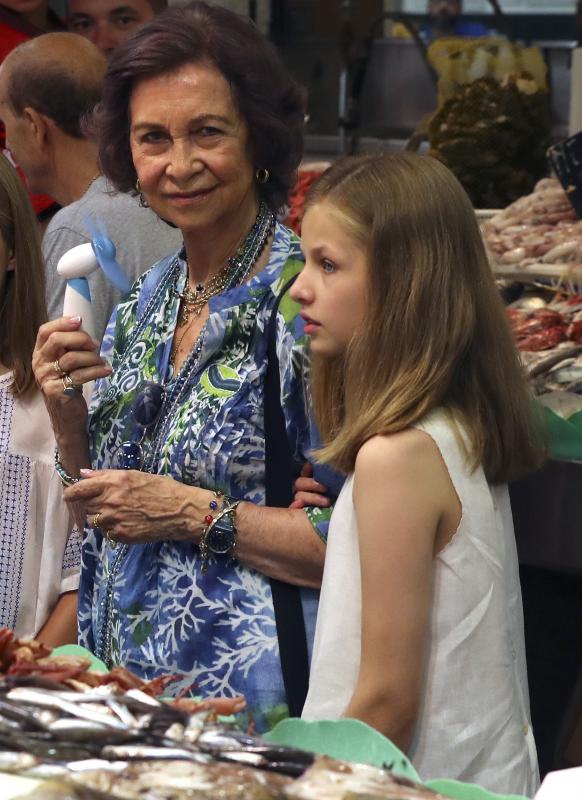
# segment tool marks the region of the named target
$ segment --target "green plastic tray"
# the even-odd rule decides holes
[[[437,779],[425,782],[426,786],[448,797],[458,800],[528,800],[522,796],[514,795],[503,795],[490,792],[485,789],[474,784],[470,784],[448,779]]]
[[[344,719],[333,721],[308,721],[296,718],[289,718],[278,723],[265,737],[271,741],[289,746],[301,748],[342,760],[382,767],[387,766],[399,775],[420,783],[420,778],[406,755],[390,741],[374,729],[358,720]],[[429,780],[425,785],[433,790],[456,800],[528,800],[521,796],[495,794],[473,784],[469,784],[447,779]]]
[[[89,658],[91,661],[91,665],[89,671],[104,673],[108,672],[107,665],[82,646],[72,644],[70,645],[64,645],[53,649],[52,654],[54,656],[60,656],[62,655]]]
[[[276,743],[308,750],[342,760],[378,766],[388,766],[394,773],[419,783],[420,778],[408,758],[390,741],[375,730],[359,720],[349,719],[334,721],[308,721],[297,718],[288,718],[279,723],[264,737]]]
[[[582,461],[582,412],[578,412],[566,420],[550,409],[546,407],[544,413],[548,430],[549,448],[551,457],[561,460],[576,461]]]

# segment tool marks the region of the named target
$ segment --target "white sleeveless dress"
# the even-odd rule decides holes
[[[477,783],[492,791],[533,796],[539,784],[537,757],[530,719],[524,644],[522,604],[512,518],[507,487],[489,486],[481,468],[471,474],[448,416],[439,410],[426,417],[417,427],[429,434],[438,446],[462,506],[462,518],[456,534],[434,560],[434,593],[421,706],[409,756],[422,779],[445,777]],[[341,717],[351,698],[359,671],[361,636],[361,587],[357,527],[352,497],[353,474],[344,483],[331,520],[308,693],[302,717],[310,720],[333,719]]]

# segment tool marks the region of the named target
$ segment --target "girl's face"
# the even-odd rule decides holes
[[[311,351],[325,357],[331,357],[343,354],[355,332],[364,321],[367,309],[368,275],[368,258],[361,245],[346,233],[345,218],[333,203],[324,200],[310,207],[303,218],[302,227],[302,248],[305,258],[305,266],[291,289],[291,297],[303,306],[301,315],[305,321],[305,333],[311,337]]]

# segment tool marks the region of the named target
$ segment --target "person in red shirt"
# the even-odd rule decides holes
[[[64,26],[58,17],[48,6],[48,0],[0,0],[0,63],[2,63],[8,54],[17,46],[43,33],[54,30],[63,30]],[[29,193],[38,220],[43,221],[49,219],[59,208],[58,204],[48,196]],[[0,149],[17,168],[22,180],[26,183],[24,175],[5,146],[5,134],[4,127],[0,122]]]

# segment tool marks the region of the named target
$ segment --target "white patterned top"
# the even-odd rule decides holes
[[[54,440],[49,418],[39,391],[25,400],[15,398],[9,388],[14,377],[10,372],[0,376],[0,625],[13,629],[18,637],[33,636],[41,629],[61,594],[78,589],[80,562],[80,537],[63,500],[61,483],[54,470]]]

